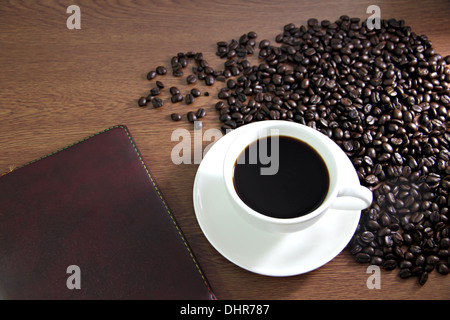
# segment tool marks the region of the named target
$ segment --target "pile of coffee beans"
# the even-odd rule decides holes
[[[186,86],[195,85],[200,80],[204,82],[206,86],[212,86],[216,80],[221,81],[226,80],[222,72],[214,71],[203,57],[202,53],[187,52],[187,53],[181,52],[171,58],[172,75],[175,77],[183,77],[189,64],[189,60],[193,60],[194,65],[191,72],[186,77]],[[178,87],[173,86],[169,88],[170,97],[170,101],[173,105],[184,101],[186,105],[190,105],[194,103],[197,98],[201,96],[201,91],[197,88],[190,88],[185,95]],[[148,94],[139,98],[138,103],[138,107],[146,107],[150,102],[155,109],[164,106],[164,100],[158,97],[162,92],[161,91],[165,86],[163,82],[159,80],[155,82],[156,87],[152,88]],[[202,107],[194,111],[188,111],[185,116],[188,121],[193,122],[205,116],[206,112]],[[156,70],[152,70],[147,73],[147,80],[151,81],[158,76],[163,76],[167,74],[167,68],[163,66],[158,66]],[[180,121],[183,117],[178,113],[172,113],[169,118],[175,121]],[[202,95],[209,96],[209,92],[205,91]]]
[[[219,101],[215,104],[224,132],[255,121],[278,119],[300,123],[316,129],[335,141],[352,161],[361,182],[373,191],[374,199],[372,206],[363,211],[358,228],[348,248],[357,262],[377,265],[387,270],[397,269],[401,278],[417,277],[420,284],[424,284],[432,270],[444,275],[449,273],[450,257],[449,193],[450,189],[450,120],[450,56],[444,57],[435,52],[429,39],[424,35],[418,36],[401,20],[381,20],[381,29],[369,29],[366,21],[342,15],[337,21],[309,19],[306,26],[297,27],[292,23],[285,25],[273,43],[266,39],[256,42],[257,34],[249,31],[236,40],[218,42],[216,55],[225,60],[224,70],[213,70],[200,53],[179,54],[172,58],[173,75],[181,76],[189,58],[193,58],[197,65],[192,69],[194,77],[189,76],[189,85],[203,79],[208,86],[222,81],[225,85],[217,93]],[[139,99],[139,106],[154,98],[151,92],[149,97]],[[255,66],[248,58],[257,54],[258,61]],[[157,72],[151,71],[148,78],[153,79]],[[172,116],[175,122],[181,117]],[[189,118],[197,115],[194,111]]]

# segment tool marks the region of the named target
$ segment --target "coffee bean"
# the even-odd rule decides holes
[[[405,279],[411,277],[412,273],[411,272],[408,268],[404,268],[406,269],[401,269],[399,273],[399,276],[403,279]]]
[[[173,76],[178,77],[182,77],[184,74],[182,70],[178,69],[173,71]]]
[[[378,183],[379,181],[377,177],[378,176],[371,174],[373,175],[370,175],[366,176],[365,180],[368,185],[373,185]]]
[[[441,242],[439,243],[441,248],[449,248],[450,246],[450,238],[446,237],[448,238],[443,238],[439,241]]]
[[[148,72],[146,78],[147,76],[147,80],[151,80],[155,78],[157,74],[156,71],[152,70],[153,71]]]
[[[202,108],[199,108],[196,113],[197,120],[198,119],[202,118],[206,115],[206,111]]]
[[[221,119],[219,120],[225,123],[230,120],[232,119],[230,115],[228,114],[224,114],[222,115],[221,115],[219,119]]]
[[[189,75],[186,79],[186,80],[188,84],[192,84],[196,82],[197,81],[197,77],[194,75]]]
[[[222,110],[225,106],[224,102],[220,101],[215,104],[215,109],[218,110]]]
[[[225,99],[229,97],[230,95],[231,94],[227,91],[223,91],[223,90],[219,92],[218,97],[218,98],[223,99]]]
[[[259,44],[259,48],[266,48],[270,45],[270,41],[268,40],[262,40]]]
[[[152,88],[150,92],[151,97],[152,96],[156,96],[160,94],[160,88],[158,87],[154,88]]]
[[[209,75],[205,77],[205,84],[209,86],[212,86],[215,82],[215,80],[213,76],[211,75]]]
[[[147,105],[147,101],[146,97],[141,97],[138,101],[138,105],[141,107],[143,107]]]
[[[366,263],[370,262],[371,258],[371,256],[369,254],[365,253],[359,253],[354,257],[356,257],[356,261],[360,263]]]
[[[342,139],[344,137],[344,133],[342,129],[338,127],[333,130],[333,137],[338,140]]]
[[[195,113],[193,112],[188,112],[187,114],[187,118],[189,122],[193,122],[197,120],[197,117]]]
[[[427,282],[428,278],[428,274],[427,272],[423,272],[420,276],[419,279],[419,283],[420,285],[424,285]]]
[[[174,94],[171,98],[172,103],[176,103],[182,101],[183,99],[183,95],[182,97],[181,93],[177,93],[179,94]]]
[[[436,271],[437,269],[438,273],[441,273],[439,274],[445,275],[449,274],[450,270],[448,266],[444,263],[439,263],[437,266]]]
[[[188,104],[188,105],[193,103],[195,99],[194,96],[190,93],[188,94],[186,94],[185,99],[186,104]]]
[[[156,73],[159,75],[165,75],[167,73],[167,69],[163,66],[158,66],[156,69]]]
[[[384,265],[382,265],[385,270],[392,270],[396,268],[397,266],[397,261],[392,259],[388,259],[390,260],[386,260],[383,264]]]
[[[433,265],[437,264],[440,260],[440,258],[438,256],[434,255],[429,255],[426,260],[427,264],[432,265]]]
[[[159,108],[159,107],[163,106],[163,100],[159,99],[161,98],[155,97],[152,100],[152,104],[154,108]]]
[[[369,231],[366,231],[361,234],[361,240],[366,243],[368,243],[372,242],[375,238],[374,234],[373,233]]]
[[[180,90],[176,87],[171,87],[169,90],[171,94],[172,95],[176,95],[180,93]]]
[[[195,88],[194,87],[191,91],[192,96],[195,97],[199,97],[201,94],[200,90],[199,90]]]
[[[180,115],[176,113],[172,113],[171,115],[171,119],[174,121],[180,121],[182,119],[181,115]]]

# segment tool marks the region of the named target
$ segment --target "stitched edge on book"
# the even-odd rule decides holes
[[[76,145],[82,142],[92,138],[100,134],[108,131],[115,128],[120,128],[124,129],[129,137],[128,132],[124,126],[120,125],[116,125],[116,126],[111,127],[99,132],[85,138],[69,145],[65,147],[46,155],[36,159],[10,170],[11,171],[0,174],[0,177],[4,175],[6,175],[24,167],[51,156],[60,152]]]
[[[155,190],[157,191],[158,195],[164,206],[168,214],[184,244],[202,279],[204,283],[207,288],[211,298],[215,300],[215,296],[212,292],[203,273],[200,268],[182,233],[175,220],[171,211],[165,201],[156,183],[147,167],[127,129],[122,126],[116,126],[124,129],[132,145],[151,181]]]
[[[31,161],[8,172],[1,174],[0,173],[0,177],[6,175],[26,166],[51,156],[62,151],[74,146],[82,142],[92,138],[98,135],[106,132],[116,128],[120,128],[124,130],[128,137],[136,153],[152,183],[154,188],[157,192],[159,197],[163,204],[170,218],[183,242],[197,269],[212,299],[216,299],[209,286],[206,279],[186,241],[180,229],[162,195],[157,185],[140,154],[129,132],[125,126],[121,125],[116,125],[94,134],[49,154]]]

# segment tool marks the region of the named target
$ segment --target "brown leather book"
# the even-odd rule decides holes
[[[0,299],[150,299],[193,300],[216,299],[209,284],[161,192],[143,159],[126,126],[115,126],[21,167],[0,177]]]

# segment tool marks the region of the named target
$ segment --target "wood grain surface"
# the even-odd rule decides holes
[[[209,91],[210,97],[200,96],[191,107],[184,104],[172,105],[169,101],[168,88],[162,96],[167,104],[159,109],[137,107],[137,99],[148,92],[155,83],[145,80],[145,73],[159,65],[170,66],[170,58],[179,52],[200,51],[213,66],[221,66],[224,61],[215,56],[216,41],[230,41],[250,31],[258,32],[258,40],[267,39],[273,41],[285,24],[292,22],[298,26],[306,24],[308,18],[335,20],[345,14],[351,17],[367,18],[366,8],[374,3],[381,8],[381,18],[404,19],[415,33],[428,35],[438,53],[444,56],[450,54],[450,4],[447,0],[425,1],[330,1],[276,1],[254,0],[246,1],[176,0],[156,1],[134,0],[11,0],[0,2],[0,172],[5,172],[111,126],[119,124],[127,125],[163,192],[219,299],[450,299],[450,277],[433,272],[424,287],[419,285],[416,278],[405,280],[399,278],[396,271],[381,271],[381,289],[367,289],[367,265],[358,265],[346,250],[326,265],[312,272],[294,277],[276,278],[254,274],[237,267],[219,254],[209,243],[202,233],[195,218],[192,200],[192,187],[198,164],[174,165],[170,159],[171,150],[178,142],[170,141],[173,129],[184,128],[192,131],[192,125],[185,120],[175,123],[168,119],[172,112],[184,113],[203,107],[208,113],[203,122],[203,130],[221,127],[213,107],[220,85],[212,87],[196,86],[203,91]],[[81,10],[81,30],[69,30],[66,26],[67,6],[77,4]],[[167,88],[174,85],[186,92],[185,78],[179,79],[170,74],[161,78]]]

